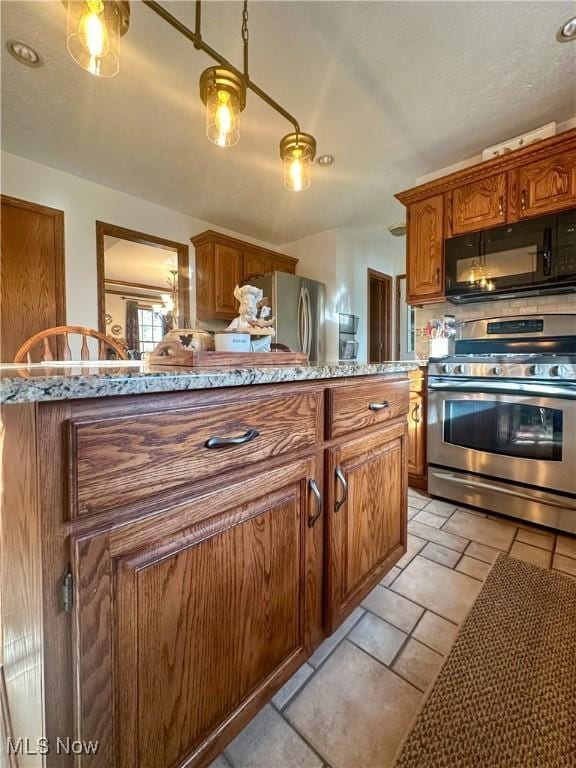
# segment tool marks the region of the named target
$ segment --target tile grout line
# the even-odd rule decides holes
[[[299,730],[295,725],[288,720],[283,711],[273,705],[274,709],[288,727],[296,733],[322,763],[322,766],[326,766],[331,767],[327,760],[308,740]],[[315,677],[312,674],[310,678]]]

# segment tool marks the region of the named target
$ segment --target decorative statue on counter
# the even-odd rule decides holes
[[[251,336],[251,351],[256,352],[270,351],[271,339],[276,335],[273,327],[274,319],[271,315],[271,311],[268,305],[268,299],[264,298],[262,289],[249,285],[235,286],[234,295],[240,304],[239,316],[230,323],[227,330],[234,330],[240,332],[249,332]]]

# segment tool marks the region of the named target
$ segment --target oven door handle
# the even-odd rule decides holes
[[[432,475],[438,479],[446,482],[464,486],[474,489],[487,490],[500,493],[530,501],[534,501],[534,496],[528,493],[523,492],[517,489],[507,488],[502,485],[494,485],[490,483],[479,480],[474,480],[461,478],[449,473],[433,470]],[[566,503],[557,501],[550,497],[546,499],[546,505],[555,506],[564,509]]]

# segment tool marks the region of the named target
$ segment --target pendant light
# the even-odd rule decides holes
[[[206,122],[206,133],[211,142],[221,147],[232,146],[238,143],[240,135],[239,129],[240,121],[240,114],[246,106],[246,88],[242,79],[230,70],[222,67],[212,67],[205,70],[200,77],[200,97],[205,106]]]
[[[67,8],[67,47],[73,59],[84,69],[98,77],[110,77],[118,74],[120,62],[120,37],[128,31],[130,12],[129,3],[125,0],[68,0],[65,4]]]
[[[302,191],[310,187],[311,181],[311,163],[314,159],[316,152],[316,141],[312,135],[305,133],[291,133],[284,136],[280,143],[280,155],[283,161],[283,172],[284,188],[293,191]]]

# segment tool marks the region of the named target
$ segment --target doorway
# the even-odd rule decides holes
[[[368,362],[381,362],[390,360],[391,352],[392,284],[392,277],[372,269],[368,269]]]

